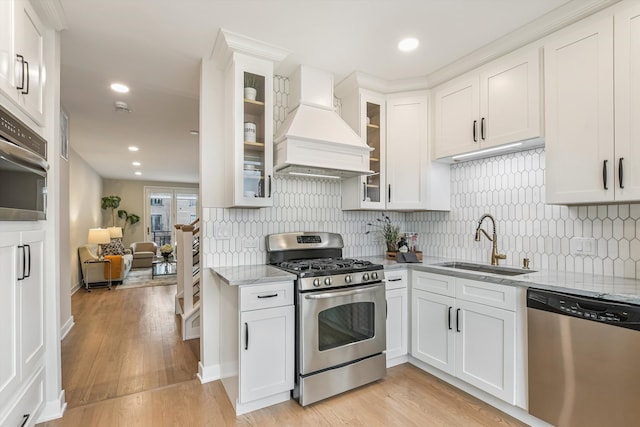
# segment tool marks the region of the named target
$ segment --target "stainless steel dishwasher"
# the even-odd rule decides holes
[[[640,306],[530,288],[527,292],[529,413],[555,426],[640,426]]]

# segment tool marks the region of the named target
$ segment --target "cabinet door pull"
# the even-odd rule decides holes
[[[385,301],[385,320],[388,320],[388,301]]]
[[[249,334],[248,324],[249,323],[245,322],[245,350],[248,350]]]
[[[26,257],[25,246],[21,245],[17,247],[22,250],[22,262],[21,277],[18,277],[18,281],[24,280],[26,278],[25,274],[26,270]]]
[[[388,187],[388,201],[391,202],[391,184],[389,184]]]
[[[477,142],[477,120],[474,120],[473,123],[473,141],[476,142]]]
[[[623,158],[622,156],[619,160],[619,167],[618,171],[619,179],[619,185],[621,189],[624,189],[623,180]]]
[[[448,329],[451,330],[452,330],[451,321],[451,316],[452,306],[448,307]]]
[[[484,140],[485,140],[485,117],[481,118],[481,139]]]
[[[459,307],[456,311],[456,330],[457,332],[461,332],[461,330],[459,328],[459,316],[460,310]]]
[[[16,89],[21,91],[24,90],[25,73],[24,72],[24,62],[25,64],[24,57],[21,55],[17,54],[16,57],[20,60],[21,64],[21,68],[22,76],[20,85],[16,86]]]
[[[362,200],[363,202],[366,201],[366,197],[367,191],[366,182],[363,182],[363,198]]]
[[[28,254],[28,258],[26,274],[25,272],[23,275],[26,279],[27,278],[31,276],[31,250],[30,245],[24,245],[24,246],[27,250]]]
[[[268,175],[268,186],[269,188],[268,193],[268,197],[271,198],[272,196],[272,176],[270,175]]]
[[[395,282],[400,281],[403,279],[401,278],[395,278],[391,279],[387,279],[387,281],[391,282]]]
[[[262,299],[269,298],[273,298],[278,296],[278,293],[274,293],[276,294],[262,295],[258,295],[257,298]]]
[[[20,427],[24,427],[28,421],[30,417],[30,414],[27,414],[23,415],[23,421]]]
[[[608,190],[607,177],[607,164],[608,160],[604,160],[603,162],[603,166],[602,173],[604,190]]]
[[[26,66],[26,78],[24,78],[24,72],[23,75],[23,79],[26,80],[26,89],[21,92],[23,94],[29,94],[30,81],[29,70],[29,65],[28,61],[24,61],[24,63]]]

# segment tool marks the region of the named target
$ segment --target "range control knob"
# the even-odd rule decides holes
[[[369,273],[364,273],[363,276],[363,280],[366,281],[370,280],[370,278]]]
[[[351,275],[346,275],[345,280],[346,283],[348,284],[352,282],[352,278]]]
[[[313,280],[313,286],[315,287],[319,287],[320,285],[320,279],[317,278]]]
[[[328,277],[324,279],[324,283],[326,286],[330,286],[332,284],[332,280],[331,277]]]
[[[377,280],[378,278],[378,274],[377,272],[373,272],[371,275],[371,276],[373,280]]]

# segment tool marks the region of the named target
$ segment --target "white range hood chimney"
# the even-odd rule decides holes
[[[287,117],[276,133],[274,140],[275,172],[281,174],[286,174],[346,178],[354,176],[371,174],[369,167],[369,155],[372,150],[360,137],[337,113],[333,105],[333,75],[324,71],[301,65],[290,77],[289,112]]]

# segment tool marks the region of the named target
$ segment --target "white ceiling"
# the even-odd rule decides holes
[[[425,76],[569,1],[564,0],[176,0],[60,0],[69,28],[62,33],[61,86],[62,103],[70,118],[70,145],[104,178],[183,182],[198,182],[198,137],[188,133],[198,127],[199,65],[201,58],[210,56],[219,27],[284,48],[292,52],[276,69],[276,73],[286,76],[300,63],[334,72],[336,83],[354,71],[361,71],[385,80],[397,80]],[[421,43],[417,51],[406,55],[396,50],[397,41],[406,36],[418,37]],[[108,85],[116,81],[130,85],[131,92],[122,96],[111,92]],[[126,101],[132,113],[115,112],[115,100]],[[126,151],[129,145],[140,146],[137,155]],[[139,169],[130,165],[135,159],[143,163]],[[139,177],[132,173],[137,169],[143,172]]]

